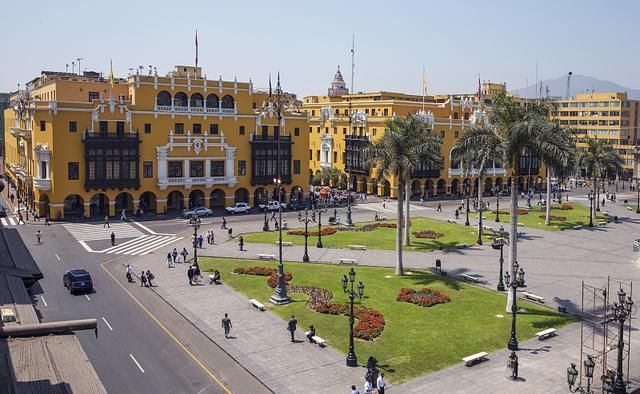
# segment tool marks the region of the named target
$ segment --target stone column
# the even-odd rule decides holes
[[[83,215],[85,218],[89,218],[90,216],[90,209],[91,203],[89,202],[84,202],[83,204],[84,208],[83,211]]]
[[[109,204],[109,215],[110,217],[114,217],[116,213],[115,210],[116,202],[115,200],[111,201],[110,199]]]
[[[156,210],[158,214],[165,214],[167,211],[167,199],[156,199]]]

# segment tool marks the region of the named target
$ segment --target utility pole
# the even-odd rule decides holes
[[[352,39],[351,58],[352,56],[351,73],[351,93],[353,94],[355,93],[354,88],[354,82],[355,58],[355,34],[353,34]]]

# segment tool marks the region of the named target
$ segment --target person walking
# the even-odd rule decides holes
[[[153,287],[152,280],[156,279],[155,278],[154,274],[149,270],[147,270],[146,275],[149,287]]]
[[[121,213],[120,221],[121,219],[121,221],[125,221],[127,220],[126,211],[124,208]]]
[[[21,212],[18,212],[18,219],[17,224],[23,223],[22,224],[24,225],[25,223]]]
[[[126,277],[129,283],[133,283],[133,279],[132,274],[133,272],[131,267],[128,263],[127,265],[126,270]]]
[[[201,233],[198,238],[198,242],[199,248],[202,248],[203,246],[203,239],[204,239]]]
[[[364,389],[364,394],[373,394],[373,388],[371,382],[370,382],[366,379],[365,378]]]
[[[352,385],[351,388],[351,394],[360,394],[359,390],[356,387],[356,385]]]
[[[384,379],[384,374],[385,373],[381,372],[376,381],[376,385],[378,392],[378,394],[384,394],[385,390],[386,383]]]
[[[211,230],[211,244],[214,245],[215,243],[215,235],[213,230]]]
[[[438,203],[437,210],[438,212],[442,212],[442,208],[441,203]]]
[[[174,248],[171,254],[173,260],[173,264],[177,263],[176,262],[176,258],[177,260],[178,253],[176,248]]]
[[[295,342],[294,334],[296,330],[297,326],[297,321],[294,315],[291,315],[291,318],[288,323],[287,330],[290,331],[291,338],[291,342]]]
[[[182,261],[184,263],[186,263],[187,259],[188,253],[186,249],[187,248],[183,248],[182,253],[181,251]]]
[[[193,285],[193,271],[191,267],[189,267],[187,271],[187,275],[189,280],[189,284],[192,285]]]
[[[142,271],[140,275],[141,285],[141,287],[146,287],[147,285],[147,279],[146,275],[144,271]]]
[[[242,236],[240,236],[239,239],[239,245],[240,251],[244,251],[244,241]]]
[[[233,230],[232,228],[228,228],[228,236],[229,238],[233,238]]]
[[[115,246],[116,242],[115,238],[115,234],[112,230],[110,237],[112,246]]]
[[[37,230],[36,235],[37,239],[37,243],[40,244],[41,244],[41,231],[39,230]]]
[[[228,317],[228,313],[225,313],[224,317],[222,320],[222,327],[224,330],[225,339],[229,337],[230,330],[232,327],[231,319]]]
[[[223,216],[222,218],[221,229],[227,229],[227,222],[225,217]]]
[[[173,268],[173,261],[172,254],[170,251],[167,255],[167,259],[166,260],[168,268]]]
[[[211,236],[210,231],[207,231],[207,235],[206,236],[207,240],[207,244],[211,244]]]
[[[46,226],[50,226],[49,216],[47,215],[45,215],[45,220],[44,225]]]
[[[511,355],[508,358],[508,367],[512,370],[512,374],[511,378],[515,380],[516,379],[518,378],[518,369],[519,365],[518,361],[518,357],[515,351],[512,351]]]
[[[103,228],[110,228],[109,218],[108,214],[106,217],[105,215],[104,221]]]

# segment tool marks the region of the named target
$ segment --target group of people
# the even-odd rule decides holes
[[[174,267],[176,262],[179,262],[178,256],[181,256],[182,263],[185,263],[187,260],[188,252],[186,248],[182,248],[184,249],[178,253],[177,248],[174,248],[172,252],[168,253],[167,256],[166,260],[168,268],[172,268]]]
[[[384,378],[384,373],[382,372],[377,378],[375,382],[375,386],[378,394],[384,394],[385,390],[386,382]],[[362,394],[374,394],[374,386],[371,381],[365,378],[364,386],[363,390],[364,390]],[[351,394],[360,394],[360,392],[355,385],[351,385]]]
[[[153,287],[152,281],[155,280],[155,275],[149,270],[146,271],[142,270],[140,274],[140,287]],[[129,283],[134,283],[133,274],[133,270],[130,264],[127,264],[126,269],[126,278]]]
[[[187,275],[189,280],[189,285],[197,285],[201,278],[201,272],[198,264],[196,263],[195,263],[189,267],[187,271]]]

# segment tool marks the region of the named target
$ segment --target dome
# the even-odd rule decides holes
[[[347,88],[344,80],[340,70],[339,64],[333,80],[331,86],[328,90],[328,96],[332,97],[333,96],[339,96],[349,94],[349,90]]]

